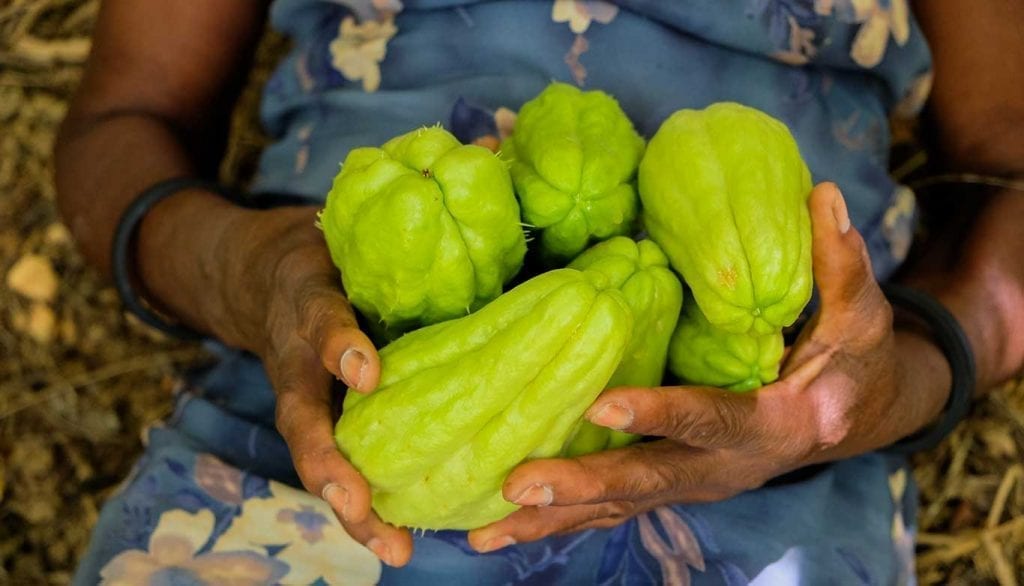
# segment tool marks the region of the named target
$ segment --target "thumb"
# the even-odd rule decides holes
[[[809,199],[813,238],[812,251],[813,272],[820,297],[822,317],[829,322],[842,321],[843,317],[854,317],[876,304],[881,293],[873,274],[869,257],[864,240],[856,229],[852,227],[845,201],[838,187],[833,183],[820,183],[813,189]]]
[[[351,388],[359,392],[368,393],[377,386],[380,376],[380,360],[372,341],[360,330],[350,304],[336,288],[329,286],[311,287],[306,293],[301,309],[299,333],[317,352],[325,368]]]

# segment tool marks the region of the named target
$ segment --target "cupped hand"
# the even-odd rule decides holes
[[[332,381],[336,378],[358,392],[371,393],[379,382],[380,362],[374,345],[358,326],[352,308],[342,292],[338,272],[331,261],[322,235],[315,226],[315,209],[298,207],[248,213],[230,226],[226,251],[238,251],[232,262],[238,267],[231,290],[221,294],[238,296],[230,320],[249,325],[238,328],[252,339],[243,342],[260,356],[277,395],[276,424],[290,450],[297,473],[306,489],[328,502],[349,534],[391,566],[405,565],[412,554],[412,541],[409,532],[384,523],[371,509],[371,494],[367,481],[342,455],[333,438],[335,398],[332,394]]]
[[[892,310],[874,278],[864,240],[851,226],[844,200],[834,184],[822,184],[814,188],[809,200],[813,233],[813,270],[820,297],[820,308],[789,351],[779,380],[753,393],[740,394],[707,387],[616,388],[604,392],[587,412],[587,420],[602,426],[663,439],[576,458],[535,460],[518,466],[503,485],[503,497],[524,507],[507,517],[470,533],[470,544],[479,551],[490,551],[513,543],[536,540],[552,534],[616,525],[635,515],[665,504],[721,500],[761,486],[772,478],[807,465],[861,454],[884,446],[916,431],[937,414],[948,392],[948,372],[939,353],[924,337],[894,332]]]

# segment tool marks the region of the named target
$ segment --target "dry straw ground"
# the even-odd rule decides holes
[[[97,0],[0,0],[0,471],[0,584],[67,584],[102,503],[125,474],[141,449],[140,430],[168,414],[176,367],[204,359],[199,348],[167,340],[125,318],[110,284],[83,262],[55,213],[51,153],[55,130],[77,81],[89,48],[89,33],[97,12]],[[1014,583],[1024,578],[1024,432],[1024,385],[1017,382],[998,390],[977,405],[972,418],[938,449],[918,457],[915,473],[921,492],[918,569],[922,583]],[[227,182],[243,183],[264,140],[254,119],[258,90],[283,43],[268,36],[249,87],[236,112],[230,149],[221,174]],[[907,149],[912,160],[923,160],[923,152]]]

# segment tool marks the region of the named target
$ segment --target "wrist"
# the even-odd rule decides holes
[[[223,321],[212,316],[223,316],[224,300],[221,276],[225,260],[221,244],[226,228],[247,212],[218,195],[197,188],[183,190],[158,202],[148,211],[139,224],[135,244],[135,274],[143,297],[157,309],[192,329],[224,338]]]
[[[890,420],[891,433],[884,445],[888,445],[927,428],[938,421],[948,401],[952,386],[952,373],[948,360],[929,333],[908,322],[897,324],[894,335],[897,374],[895,378],[900,407],[893,410]]]
[[[912,337],[904,335],[901,348],[906,348],[908,341],[918,340],[917,350],[910,354],[897,354],[897,367],[903,376],[898,377],[901,386],[917,390],[911,396],[912,401],[921,402],[918,412],[927,412],[928,398],[936,398],[935,389],[946,388],[946,398],[940,415],[922,430],[902,438],[888,448],[889,452],[907,454],[932,448],[948,435],[969,412],[973,390],[977,379],[975,362],[970,343],[963,329],[953,314],[937,300],[924,292],[890,283],[883,285],[883,290],[890,303],[898,310],[897,319],[910,324]],[[946,369],[935,357],[934,349],[941,351]],[[916,327],[928,333],[922,336]],[[906,396],[897,396],[906,404]],[[904,375],[912,372],[910,378]],[[938,386],[948,382],[948,386]]]
[[[293,306],[289,303],[280,302],[298,299],[302,291],[294,291],[295,276],[289,273],[306,273],[310,268],[308,249],[327,254],[322,234],[316,226],[316,215],[319,208],[311,206],[288,206],[261,211],[247,210],[226,225],[218,245],[221,265],[219,295],[222,301],[219,314],[226,323],[223,329],[225,342],[262,355],[271,342],[272,328],[281,312]]]

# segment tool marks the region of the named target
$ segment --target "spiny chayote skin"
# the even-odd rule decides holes
[[[681,110],[666,119],[650,142],[639,169],[639,187],[644,210],[644,221],[651,238],[661,245],[674,267],[692,289],[695,300],[711,323],[730,332],[769,334],[793,323],[810,298],[812,288],[810,219],[806,201],[811,189],[811,176],[786,125],[760,111],[735,103],[719,103],[702,110]]]
[[[579,419],[608,383],[632,334],[633,316],[623,296],[600,274],[565,268],[544,273],[512,289],[473,314],[411,332],[381,350],[382,375],[378,389],[370,395],[349,392],[334,435],[340,449],[371,484],[374,508],[384,520],[397,525],[427,529],[471,529],[498,520],[519,508],[502,498],[501,487],[506,475],[524,459],[557,456]]]
[[[581,92],[578,88],[562,83],[552,83],[534,99],[523,105],[518,114],[512,136],[502,144],[502,156],[511,162],[512,178],[523,209],[523,219],[540,230],[540,249],[543,256],[553,261],[567,261],[582,252],[592,239],[603,239],[630,232],[637,214],[636,171],[645,144],[614,98],[601,91]]]
[[[441,127],[421,128],[390,140],[380,148],[356,148],[349,153],[329,193],[320,220],[333,261],[340,271],[348,299],[373,322],[382,324],[390,337],[410,328],[462,316],[500,295],[503,284],[520,269],[527,246],[506,164],[485,148],[463,144]]]
[[[580,270],[602,273],[608,280],[610,286],[618,289],[631,309],[634,319],[633,335],[615,372],[608,383],[608,387],[625,386],[651,387],[660,385],[664,373],[669,341],[676,325],[683,299],[683,288],[678,278],[668,266],[668,260],[658,245],[649,240],[635,241],[626,237],[615,237],[588,248],[568,266]],[[636,440],[640,436],[607,429],[582,420],[578,429],[566,448],[565,455],[572,456],[624,446]]]
[[[781,331],[765,334],[727,332],[710,324],[696,303],[687,303],[671,340],[668,357],[670,372],[688,384],[715,386],[735,391],[749,391],[774,381],[778,378],[780,362],[784,349],[784,341]]]

